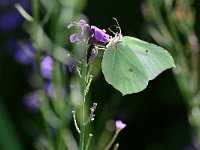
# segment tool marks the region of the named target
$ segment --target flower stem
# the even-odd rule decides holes
[[[88,150],[92,136],[93,136],[93,134],[89,134],[89,136],[86,146],[85,150]]]
[[[85,107],[86,93],[87,77],[87,45],[86,47],[83,54],[84,55],[83,58],[82,74],[82,92],[83,96],[82,109],[81,127],[80,140],[80,150],[84,150],[85,144]]]
[[[45,121],[45,113],[47,113],[47,110],[51,109],[48,106],[48,102],[45,96],[43,107],[41,107],[41,112],[43,119],[43,123],[48,140],[48,149],[52,150],[55,149],[55,145],[52,134],[51,133],[48,122]],[[39,83],[39,86],[42,90],[44,83],[44,81],[41,75],[41,68],[40,64],[41,60],[41,50],[39,46],[38,39],[37,41],[37,36],[36,27],[34,33],[32,36],[33,40],[35,44],[36,52],[36,63],[37,67],[36,71],[38,83]],[[40,13],[39,7],[40,5],[39,0],[32,0],[33,17],[35,23],[38,23],[40,20],[39,11]]]
[[[108,144],[104,150],[109,150],[111,146],[112,146],[118,135],[121,130],[117,129],[115,132],[115,133],[112,138],[110,142]]]

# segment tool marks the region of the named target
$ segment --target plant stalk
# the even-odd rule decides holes
[[[38,22],[39,20],[39,0],[32,0],[33,8],[33,17],[35,22]]]
[[[115,132],[115,133],[112,138],[110,142],[108,144],[104,150],[109,150],[111,146],[112,146],[118,135],[121,130],[119,129],[118,128]]]
[[[83,57],[82,72],[82,92],[83,96],[82,109],[81,126],[80,141],[80,150],[84,150],[85,146],[85,109],[86,93],[87,77],[87,46],[85,46],[85,49],[83,55],[84,55]]]

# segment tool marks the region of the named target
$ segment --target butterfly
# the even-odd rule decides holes
[[[105,51],[103,55],[102,64],[102,71],[105,78],[107,82],[122,93],[122,95],[130,94],[139,92],[143,90],[147,87],[149,81],[153,79],[165,70],[176,66],[173,59],[169,52],[161,47],[130,36],[121,36],[121,30],[117,21],[118,26],[120,30],[119,34],[115,33],[115,37],[111,38],[109,43],[107,45]]]

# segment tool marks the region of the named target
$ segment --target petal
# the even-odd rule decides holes
[[[68,24],[67,28],[69,29],[75,25],[73,23],[69,23],[71,24]]]
[[[81,28],[81,35],[84,36],[85,34],[85,36],[89,35],[90,37],[89,29],[89,25],[85,24],[87,25],[82,25]]]
[[[8,44],[8,50],[10,51],[8,51],[14,58],[18,63],[25,65],[32,65],[35,61],[34,57],[35,59],[36,52],[34,48],[32,43],[28,40],[26,39],[22,39],[24,40],[13,41],[11,40]]]
[[[106,33],[103,37],[103,40],[102,40],[104,44],[108,43],[110,40],[110,36],[107,34]]]
[[[79,22],[79,23],[81,26],[86,24],[88,23],[84,20],[82,18]]]
[[[53,69],[53,59],[49,56],[45,56],[42,61],[41,64],[41,72],[44,78],[48,79],[52,79]]]
[[[24,95],[23,100],[23,102],[26,108],[31,112],[36,112],[39,108],[40,104],[40,100],[41,98],[38,91],[34,91],[36,92],[30,92]]]
[[[90,34],[94,34],[95,39],[100,42],[103,42],[105,44],[109,42],[109,35],[104,32],[104,31],[100,29],[95,26],[91,26],[91,29]]]
[[[72,59],[70,59],[66,61],[63,66],[64,72],[65,74],[67,71],[71,72],[75,69],[75,65]]]
[[[81,28],[81,35],[85,35],[88,29],[89,32],[89,26],[85,20],[81,20],[79,21],[79,25]]]
[[[74,34],[70,35],[70,41],[71,43],[75,43],[75,42],[79,41],[78,36],[75,32]]]
[[[67,27],[69,29],[73,27],[79,26],[79,23],[75,22],[70,22]]]
[[[117,120],[116,123],[116,128],[119,129],[124,129],[126,127],[126,123],[125,125],[121,120]]]

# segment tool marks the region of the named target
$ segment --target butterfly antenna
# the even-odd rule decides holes
[[[117,26],[117,28],[119,29],[119,33],[121,36],[121,28],[119,24],[117,19],[115,17],[111,18],[116,22]]]
[[[115,35],[116,33],[110,28],[114,27],[118,28],[117,27],[116,25],[113,25],[111,26],[108,28],[107,28],[106,32],[108,30],[113,34]]]

